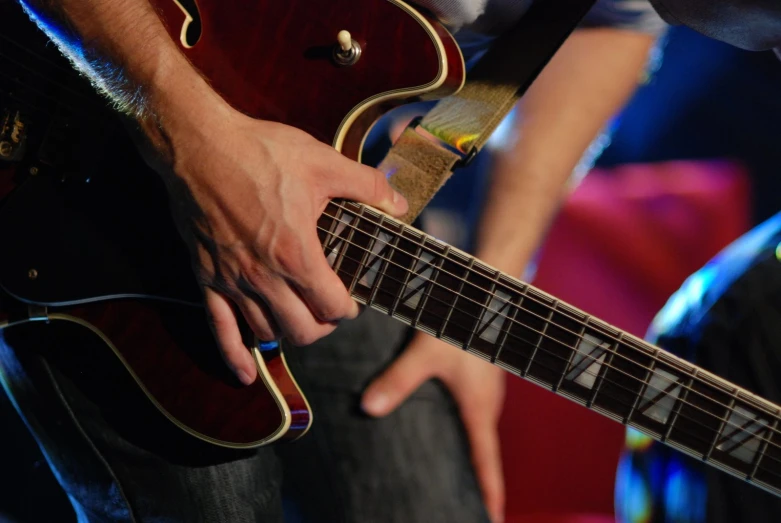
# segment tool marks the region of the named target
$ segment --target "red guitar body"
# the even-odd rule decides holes
[[[124,132],[118,134],[83,108],[96,97],[82,79],[80,88],[63,76],[70,68],[56,65],[56,78],[33,67],[53,46],[33,47],[9,40],[25,19],[10,20],[15,3],[0,2],[0,249],[0,335],[19,356],[0,366],[0,383],[15,384],[14,373],[51,372],[37,354],[77,386],[85,389],[117,432],[128,424],[155,443],[190,444],[245,449],[300,436],[312,425],[312,414],[279,349],[245,339],[262,377],[248,388],[240,385],[221,360],[207,323],[186,250],[171,223],[163,182],[142,163]],[[357,301],[661,441],[693,457],[781,496],[781,408],[565,303],[407,225],[356,202],[331,201],[318,222],[318,235],[335,271]],[[300,128],[358,160],[363,138],[377,116],[394,103],[449,94],[462,85],[464,70],[460,53],[451,37],[434,22],[397,0],[153,0],[174,41],[224,98],[250,116],[287,123]],[[517,32],[532,41],[559,4],[535,3]],[[525,62],[530,79],[555,49],[542,46]],[[346,48],[362,50],[355,64],[336,52],[339,33]],[[161,438],[158,431],[177,427],[195,437]],[[83,161],[77,168],[63,166],[61,152]],[[91,133],[74,142],[74,126]],[[212,453],[186,452],[190,458]]]
[[[306,131],[357,161],[365,135],[375,120],[392,105],[416,99],[442,97],[459,89],[464,80],[464,64],[454,40],[439,24],[397,0],[252,0],[198,0],[185,7],[176,0],[153,0],[169,32],[184,53],[228,102],[252,117],[286,123]],[[262,350],[249,341],[262,378],[249,387],[240,386],[223,367],[199,302],[175,303],[149,297],[82,300],[77,305],[49,302],[43,307],[5,285],[0,293],[0,327],[6,334],[31,321],[65,322],[97,338],[111,351],[151,402],[176,425],[200,439],[226,447],[251,448],[278,440],[300,437],[311,425],[312,415],[279,349]],[[363,52],[355,65],[336,65],[333,54],[339,31],[348,30]],[[29,175],[0,163],[0,198],[13,190],[16,183]],[[201,30],[196,40],[192,35],[195,22],[200,22]],[[179,270],[191,271],[185,264]]]

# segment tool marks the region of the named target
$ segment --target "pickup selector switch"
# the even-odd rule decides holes
[[[355,64],[360,59],[362,51],[360,44],[352,38],[351,34],[345,30],[341,30],[337,35],[337,45],[334,47],[333,58],[336,63],[341,66],[350,66]]]

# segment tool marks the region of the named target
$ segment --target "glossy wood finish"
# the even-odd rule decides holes
[[[88,324],[116,349],[127,366],[160,408],[178,424],[203,439],[228,446],[245,447],[256,446],[285,429],[283,408],[261,378],[248,388],[241,385],[229,371],[220,357],[207,323],[203,309],[150,301],[133,300],[99,303],[66,310],[66,315],[76,317]],[[287,400],[301,411],[300,406],[304,401],[285,369],[279,353],[265,354],[268,370]],[[286,435],[294,439],[309,422],[300,412],[294,425],[300,428]],[[57,322],[57,310],[50,310]]]
[[[219,92],[235,107],[254,117],[282,122],[303,129],[325,143],[333,143],[345,118],[359,106],[386,93],[394,93],[402,98],[419,96],[427,89],[429,96],[443,96],[459,88],[463,80],[463,66],[458,49],[451,37],[435,23],[422,23],[401,4],[387,0],[330,0],[326,2],[307,0],[290,0],[283,2],[271,0],[197,0],[203,28],[200,40],[191,49],[184,49],[185,54]],[[362,58],[354,66],[340,67],[333,63],[331,56],[337,33],[345,28],[363,48]],[[154,0],[173,38],[178,42],[185,18],[183,13],[173,0]],[[352,143],[368,128],[376,113],[368,120],[362,120],[354,129]],[[442,64],[449,60],[454,64],[442,78]],[[351,156],[357,155],[357,148],[351,147]]]
[[[348,155],[357,159],[362,136],[383,110],[408,98],[443,96],[461,87],[464,72],[460,52],[446,30],[409,11],[399,2],[384,0],[274,1],[198,0],[204,30],[195,47],[183,51],[230,103],[251,116],[287,123],[307,131],[324,142],[333,144],[340,135],[349,147]],[[151,300],[112,300],[74,307],[48,308],[52,322],[79,325],[101,339],[110,360],[112,352],[133,379],[120,380],[140,387],[152,401],[172,422],[201,439],[224,446],[253,447],[277,438],[297,438],[309,428],[312,415],[279,350],[261,352],[259,366],[265,377],[249,387],[240,386],[221,359],[202,308]],[[354,67],[338,67],[331,62],[331,50],[340,29],[348,29],[364,48],[361,60]],[[154,0],[174,39],[178,41],[184,16],[174,0]],[[8,317],[26,322],[27,306],[4,295],[0,299],[0,324]],[[13,169],[0,170],[0,196],[14,189]],[[149,227],[155,227],[153,220],[170,218],[167,213],[146,212],[141,220]],[[345,125],[350,114],[356,117],[349,128]],[[369,102],[383,100],[372,108]],[[357,118],[358,109],[368,109]]]
[[[340,150],[346,156],[353,159],[360,160],[363,141],[373,124],[382,116],[397,106],[409,100],[408,98],[392,98],[379,103],[368,106],[346,131],[343,143]],[[443,46],[448,65],[448,75],[441,87],[430,92],[419,95],[419,99],[433,99],[445,96],[459,90],[463,84],[466,72],[460,50],[451,35],[437,22],[429,20]]]
[[[267,368],[268,376],[273,380],[287,405],[290,413],[290,424],[288,430],[282,439],[296,439],[305,433],[311,425],[313,416],[308,403],[300,390],[285,361],[284,353],[278,349],[260,352]]]

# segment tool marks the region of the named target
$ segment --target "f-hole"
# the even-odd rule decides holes
[[[190,48],[196,45],[201,36],[202,24],[200,13],[197,4],[196,0],[173,0],[185,15],[185,20],[182,27],[180,38],[182,45],[186,48]]]

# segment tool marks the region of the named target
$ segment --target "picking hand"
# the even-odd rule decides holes
[[[505,387],[505,372],[494,366],[428,335],[416,333],[410,344],[398,359],[365,390],[362,401],[363,409],[372,416],[385,416],[395,409],[426,380],[437,377],[448,387],[456,402],[470,442],[472,460],[480,484],[484,502],[493,521],[497,523],[503,520],[505,497],[497,426],[504,399]]]
[[[197,125],[175,125],[168,133],[172,151],[170,163],[175,174],[166,178],[178,227],[191,250],[196,273],[203,288],[206,304],[217,340],[226,361],[243,383],[252,383],[256,377],[256,364],[242,341],[237,322],[238,310],[260,340],[268,341],[284,336],[295,345],[307,345],[330,333],[341,319],[354,318],[360,310],[327,262],[318,238],[316,222],[331,198],[345,198],[369,204],[398,217],[408,209],[405,199],[394,191],[381,172],[347,159],[328,146],[299,130],[285,125],[252,119],[224,104],[218,104],[218,108]]]

